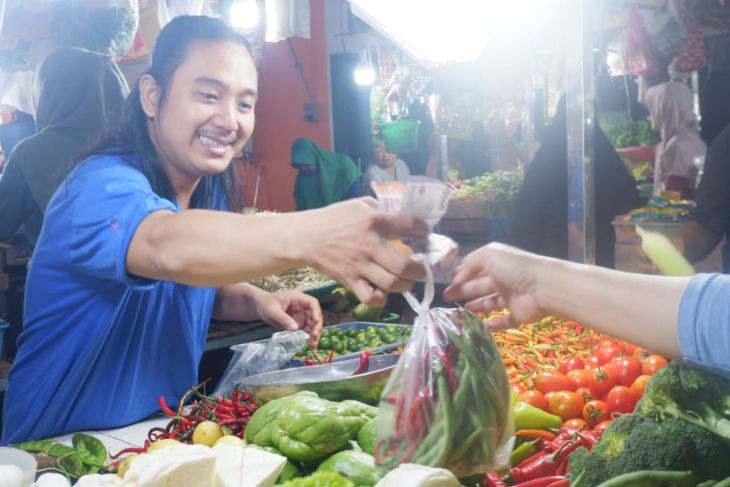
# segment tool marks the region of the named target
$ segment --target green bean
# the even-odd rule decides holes
[[[441,451],[436,462],[436,465],[443,466],[452,444],[453,440],[453,426],[452,422],[454,413],[453,411],[453,407],[449,393],[449,388],[445,375],[440,375],[437,379],[438,391],[439,395],[438,399],[439,403],[443,404],[443,419],[445,423],[445,428],[444,437],[446,440],[444,446]]]
[[[480,428],[472,432],[466,439],[460,447],[453,452],[450,456],[448,460],[448,464],[451,465],[457,464],[460,459],[465,455],[477,440],[479,440],[479,437],[485,433],[484,428]]]
[[[691,487],[695,485],[691,471],[638,471],[627,473],[601,483],[598,487],[622,487],[626,486],[637,487]]]

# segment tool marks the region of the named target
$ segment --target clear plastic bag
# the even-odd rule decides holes
[[[408,343],[381,396],[376,452],[376,462],[381,469],[390,470],[403,463],[413,463],[450,469],[458,478],[509,465],[508,448],[512,434],[509,382],[501,359],[491,336],[477,316],[464,309],[429,308],[434,293],[433,280],[430,269],[423,302],[419,303],[408,293],[405,298],[418,314]]]
[[[224,397],[229,396],[243,378],[282,368],[303,348],[310,336],[304,331],[300,330],[294,332],[284,331],[273,334],[270,340],[246,343],[231,347],[234,354],[213,395]]]

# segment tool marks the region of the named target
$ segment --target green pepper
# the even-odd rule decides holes
[[[544,411],[525,402],[519,401],[513,406],[513,410],[515,426],[515,430],[532,429],[558,429],[562,426],[562,422],[561,418],[557,416]]]
[[[519,465],[524,460],[538,452],[537,444],[539,443],[540,439],[535,440],[523,443],[513,450],[510,457],[510,463],[512,467]]]

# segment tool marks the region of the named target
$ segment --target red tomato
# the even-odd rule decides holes
[[[614,386],[609,392],[606,398],[606,403],[610,412],[613,413],[631,413],[633,410],[639,398],[636,392],[625,386]]]
[[[657,354],[651,354],[642,361],[642,373],[650,376],[654,374],[663,367],[667,365],[668,363],[667,359]]]
[[[601,346],[594,350],[594,355],[597,357],[599,365],[603,365],[607,363],[615,357],[621,356],[623,354],[623,350],[618,344],[614,343],[614,344],[606,346]]]
[[[576,388],[575,392],[582,396],[584,400],[586,403],[592,400],[593,400],[593,393],[590,389],[589,387],[579,387],[577,388]]]
[[[593,381],[591,386],[589,386],[595,397],[603,397],[615,385],[615,381],[611,374],[601,367],[599,367],[590,371],[593,377]]]
[[[622,357],[611,360],[608,367],[609,372],[618,385],[631,386],[636,379],[642,372],[642,363],[631,357]]]
[[[632,354],[634,358],[640,361],[641,362],[647,357],[652,354],[645,349],[641,347],[637,347]]]
[[[612,419],[609,419],[602,421],[596,425],[593,429],[594,432],[600,435],[613,421]]]
[[[619,340],[607,337],[606,338],[602,339],[598,346],[598,348],[609,347],[619,344]]]
[[[520,384],[511,384],[510,387],[511,391],[515,393],[516,395],[520,395],[526,391],[526,388]]]
[[[533,406],[546,411],[548,410],[548,402],[546,398],[540,391],[534,390],[529,390],[522,393],[517,396],[517,400],[520,401],[526,402]]]
[[[584,364],[583,360],[578,357],[572,357],[565,359],[560,363],[559,371],[566,375],[570,371],[576,369],[584,369]]]
[[[593,400],[586,403],[582,411],[582,417],[591,427],[595,427],[597,424],[610,418],[610,414],[608,409],[608,405],[603,401],[599,400]]]
[[[638,347],[635,345],[629,342],[619,340],[619,344],[627,355],[633,355],[637,349]]]
[[[652,377],[648,375],[640,375],[632,384],[630,388],[636,392],[639,396],[643,395],[645,389],[647,384]]]
[[[536,388],[543,393],[573,389],[571,383],[565,375],[559,372],[551,371],[543,371],[537,376],[536,383]]]
[[[562,391],[552,393],[548,398],[549,407],[547,411],[558,416],[565,421],[569,419],[578,418],[581,416],[583,407],[584,405],[582,397],[576,393],[571,391]]]
[[[578,418],[574,418],[568,420],[564,422],[562,428],[566,430],[573,431],[580,431],[588,429],[588,425],[585,420]]]
[[[572,386],[566,389],[576,390],[579,388],[587,388],[592,389],[593,383],[593,370],[575,369],[568,372],[566,376],[569,380]]]
[[[598,359],[594,354],[587,359],[585,361],[585,366],[584,364],[585,369],[590,370],[599,367],[600,363],[599,365]]]

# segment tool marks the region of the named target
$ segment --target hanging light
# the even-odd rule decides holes
[[[354,80],[357,85],[366,86],[372,85],[376,79],[376,73],[371,60],[369,47],[366,47],[364,56],[361,56],[361,61],[356,66],[354,72]]]
[[[259,21],[259,11],[256,0],[232,0],[229,15],[230,22],[233,27],[240,30],[247,30],[256,26]]]

